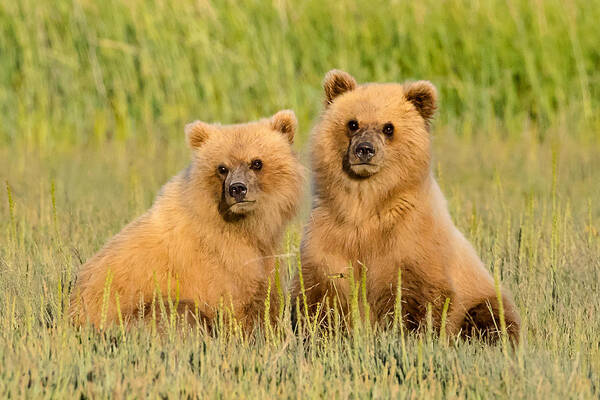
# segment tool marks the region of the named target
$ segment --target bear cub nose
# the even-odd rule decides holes
[[[356,156],[363,162],[367,162],[369,161],[374,157],[375,153],[375,149],[373,145],[369,142],[362,142],[356,146],[355,151]]]
[[[237,183],[232,183],[229,187],[229,192],[230,196],[234,198],[238,202],[243,200],[247,192],[247,188],[245,184],[240,182],[235,182]]]

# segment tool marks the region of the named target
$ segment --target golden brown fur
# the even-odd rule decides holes
[[[334,70],[327,74],[324,82],[326,103],[322,117],[312,134],[312,167],[314,174],[314,204],[301,246],[302,272],[309,306],[314,313],[316,305],[328,296],[331,305],[334,297],[346,314],[351,293],[348,276],[361,277],[362,268],[366,268],[367,298],[372,319],[385,325],[393,314],[398,280],[398,268],[402,273],[402,300],[403,322],[410,328],[417,328],[423,324],[429,302],[432,306],[433,321],[438,330],[445,297],[451,298],[448,316],[448,331],[453,334],[460,332],[470,335],[475,328],[492,340],[497,339],[495,324],[500,327],[497,298],[493,279],[470,244],[452,223],[444,197],[431,172],[429,124],[435,110],[437,96],[434,86],[426,82],[357,85],[353,77],[344,72]],[[518,339],[520,320],[516,309],[509,295],[503,291],[503,301],[508,331],[513,339]],[[371,152],[361,159],[365,153],[358,151],[360,146]],[[296,278],[295,295],[299,295],[299,282]],[[372,145],[370,150],[362,145],[367,142]]]
[[[292,111],[281,111],[271,118],[240,125],[211,125],[198,121],[186,126],[186,135],[194,157],[189,167],[177,175],[164,186],[151,209],[123,229],[80,269],[71,298],[70,313],[79,325],[88,321],[97,327],[101,324],[102,304],[109,271],[112,279],[106,317],[107,324],[118,319],[115,297],[117,293],[121,312],[126,320],[149,313],[156,298],[179,300],[177,309],[198,310],[201,319],[211,320],[220,304],[233,308],[234,316],[249,330],[262,311],[269,278],[273,284],[275,257],[285,225],[296,212],[303,180],[303,170],[291,148],[297,122]],[[232,179],[244,181],[247,186],[246,201],[237,202],[227,189]],[[257,160],[263,161],[259,171],[253,163]]]

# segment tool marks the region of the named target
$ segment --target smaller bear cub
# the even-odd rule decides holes
[[[296,212],[304,179],[304,172],[291,147],[298,122],[292,111],[283,110],[268,119],[237,125],[214,125],[197,121],[186,126],[185,133],[193,155],[191,164],[163,187],[151,209],[125,227],[80,269],[71,297],[70,314],[77,324],[83,324],[87,321],[97,327],[117,321],[120,313],[126,322],[140,316],[147,319],[160,313],[156,306],[158,300],[177,299],[177,311],[190,319],[190,314],[210,324],[220,305],[231,309],[236,319],[248,332],[261,317],[269,281],[274,285],[275,256],[285,227]],[[271,301],[272,317],[277,305],[274,297]],[[102,303],[108,292],[108,303]]]

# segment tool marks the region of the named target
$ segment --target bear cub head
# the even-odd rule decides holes
[[[436,108],[437,93],[435,87],[429,81],[420,81],[408,83],[373,83],[358,85],[355,79],[345,71],[333,70],[326,75],[324,82],[325,98],[325,108],[320,122],[315,131],[313,146],[313,161],[317,178],[323,178],[331,183],[332,180],[358,183],[366,181],[377,185],[379,189],[399,184],[410,185],[420,182],[429,171],[430,159],[430,149],[429,126]]]
[[[254,215],[267,220],[284,216],[292,216],[296,209],[303,180],[302,168],[291,147],[297,127],[297,120],[292,110],[282,110],[270,118],[248,123],[231,125],[209,124],[198,120],[185,126],[185,131],[188,143],[193,152],[193,160],[188,172],[188,178],[191,182],[192,189],[203,194],[200,199],[196,198],[198,207],[213,207],[226,222],[236,222]]]

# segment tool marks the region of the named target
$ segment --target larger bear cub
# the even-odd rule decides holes
[[[302,272],[307,303],[313,313],[317,311],[319,303],[337,304],[347,316],[351,295],[349,276],[358,277],[365,273],[367,298],[371,320],[386,325],[394,313],[399,272],[401,268],[403,322],[410,328],[416,329],[424,324],[430,303],[435,327],[439,330],[442,311],[446,298],[450,299],[447,328],[450,334],[483,334],[492,341],[498,337],[500,304],[497,297],[493,279],[470,244],[454,225],[449,215],[444,197],[431,172],[430,136],[429,126],[436,107],[436,90],[430,82],[399,83],[358,85],[353,77],[342,71],[335,70],[328,73],[324,82],[326,105],[321,119],[313,132],[311,152],[314,177],[314,205],[301,247]],[[520,321],[518,313],[509,295],[502,291],[502,302],[508,332],[512,339],[518,340]],[[295,286],[296,295],[301,295],[298,279]]]
[[[303,170],[291,147],[297,124],[294,112],[280,111],[271,118],[240,125],[212,125],[197,121],[186,126],[186,136],[193,155],[191,164],[164,186],[151,209],[123,229],[80,269],[71,298],[71,314],[77,323],[89,322],[96,326],[117,321],[120,312],[124,320],[155,317],[157,300],[170,299],[181,313],[194,309],[194,316],[210,323],[221,304],[227,307],[246,330],[250,330],[262,311],[269,281],[274,285],[275,256],[286,224],[294,215],[298,206],[303,179]]]

